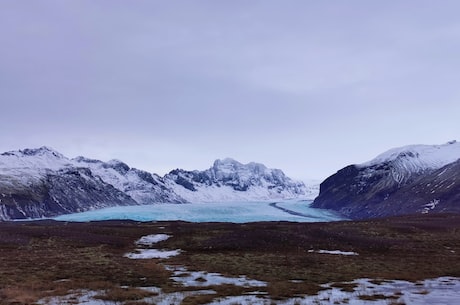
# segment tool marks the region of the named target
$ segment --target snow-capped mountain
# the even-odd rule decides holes
[[[244,165],[230,159],[216,161],[212,168],[203,172],[197,171],[190,172],[178,169],[163,177],[130,167],[121,161],[113,160],[106,162],[80,157],[70,159],[47,146],[36,149],[29,149],[7,152],[0,155],[0,220],[45,217],[118,205],[130,205],[160,203],[180,203],[202,201],[238,201],[280,199],[299,197],[306,197],[308,191],[302,182],[295,182],[288,178],[279,170],[268,169],[262,164],[252,163]]]
[[[256,163],[243,164],[229,158],[221,160],[216,160],[211,168],[204,171],[188,171],[177,169],[172,171],[165,176],[165,181],[176,193],[189,202],[246,201],[297,198],[314,198],[315,194],[315,189],[312,185],[308,190],[302,182],[294,181],[286,176],[280,169],[269,169],[262,164]]]
[[[391,177],[396,183],[403,183],[411,178],[415,174],[417,174],[438,169],[450,163],[454,162],[460,158],[460,144],[455,141],[451,141],[443,145],[411,145],[392,149],[378,156],[370,161],[357,166],[360,168],[367,168],[368,172],[382,164],[386,164],[390,165]]]
[[[75,166],[72,161],[50,148],[44,147],[37,149],[28,149],[0,154],[0,220],[44,217],[117,205],[124,205],[137,204],[129,196],[115,188],[110,184],[106,183],[96,176],[87,168]]]
[[[320,187],[320,193],[313,203],[314,207],[334,209],[351,218],[363,218],[431,211],[452,211],[457,209],[456,205],[452,205],[447,197],[443,199],[444,204],[432,209],[426,209],[431,203],[436,201],[439,194],[444,193],[450,193],[452,188],[456,186],[455,180],[460,177],[456,160],[460,159],[460,143],[452,141],[442,145],[413,145],[392,149],[363,164],[347,166],[325,180]],[[430,188],[431,184],[429,179],[450,181],[454,184],[438,183],[437,191]]]
[[[82,157],[78,157],[72,160],[76,165],[88,168],[103,181],[110,184],[130,197],[139,204],[166,203],[183,203],[185,200],[173,192],[173,190],[167,186],[161,177],[156,174],[152,174],[135,168],[131,168],[126,164],[118,160],[112,160],[108,162],[103,162],[98,160],[94,160]]]

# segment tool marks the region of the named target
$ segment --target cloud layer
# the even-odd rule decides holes
[[[457,81],[460,68],[460,22],[456,15],[460,5],[455,1],[393,1],[378,3],[366,1],[329,2],[304,1],[105,1],[43,1],[34,2],[8,1],[0,2],[0,51],[1,151],[49,144],[71,157],[81,154],[103,159],[120,158],[135,166],[162,173],[175,167],[204,169],[216,158],[229,156],[245,162],[256,161],[285,170],[287,174],[301,178],[323,178],[348,163],[362,162],[391,147],[414,143],[439,144],[455,138],[458,132],[459,92]]]

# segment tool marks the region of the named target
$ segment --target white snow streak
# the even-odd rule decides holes
[[[165,234],[151,234],[153,235],[149,235],[141,237],[136,243],[136,244],[146,246],[151,246],[161,241],[164,241],[170,238],[172,236]]]
[[[127,257],[131,259],[164,259],[179,255],[181,251],[179,250],[169,250],[145,249],[136,249],[136,252],[129,253],[124,256]]]
[[[230,277],[226,277],[218,273],[210,273],[203,271],[198,271],[190,272],[184,267],[168,267],[174,271],[172,279],[177,282],[185,286],[200,287],[204,287],[216,285],[222,285],[226,284],[245,287],[263,287],[268,286],[266,282],[255,280],[249,279],[244,276],[234,278]]]
[[[423,207],[422,214],[426,214],[430,212],[432,210],[436,208],[436,207],[440,202],[440,200],[438,199],[433,199],[432,201],[427,204],[426,203]]]
[[[307,252],[312,253],[328,254],[337,255],[352,256],[356,256],[360,254],[357,254],[359,253],[346,251],[334,250],[310,250]]]
[[[125,257],[132,259],[164,259],[179,255],[181,251],[180,249],[172,250],[164,250],[152,249],[138,248],[133,252],[125,254]],[[151,234],[153,235],[142,236],[136,243],[137,245],[145,247],[150,247],[159,242],[164,241],[170,238],[170,236],[166,234]]]

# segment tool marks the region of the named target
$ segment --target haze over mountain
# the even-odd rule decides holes
[[[106,162],[80,157],[70,159],[47,146],[36,149],[28,149],[7,152],[0,155],[0,219],[38,218],[119,205],[133,205],[159,203],[180,203],[202,201],[257,201],[274,199],[278,200],[290,198],[313,198],[316,194],[315,187],[308,188],[301,182],[296,182],[285,176],[281,170],[269,169],[261,164],[255,163],[243,164],[231,159],[217,160],[210,169],[203,171],[188,171],[177,169],[163,177],[139,169],[131,168],[121,161],[113,160]]]
[[[313,207],[331,209],[338,211],[348,217],[357,219],[415,213],[452,212],[460,212],[460,143],[452,141],[442,145],[413,145],[392,149],[363,164],[347,166],[331,176],[321,183],[319,196],[314,200]]]

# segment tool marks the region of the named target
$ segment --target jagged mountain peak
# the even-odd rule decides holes
[[[7,152],[0,154],[4,156],[9,156],[13,155],[18,156],[45,156],[49,157],[62,159],[65,158],[62,154],[50,147],[46,146],[41,146],[43,147],[35,148],[27,148],[22,150],[12,151]]]
[[[184,200],[172,192],[172,190],[167,188],[163,180],[157,175],[131,167],[122,161],[115,159],[105,162],[89,159],[83,157],[79,157],[73,160],[77,160],[79,166],[86,166],[90,168],[93,173],[107,183],[128,195],[137,202],[141,204],[149,204],[163,202],[168,202],[173,203],[184,202]]]
[[[108,161],[105,163],[111,165],[115,166],[122,165],[127,165],[127,164],[120,160],[116,159],[112,159]]]
[[[261,174],[268,170],[266,166],[260,163],[252,162],[244,164],[234,159],[230,158],[226,158],[224,159],[217,159],[214,163],[211,169],[215,172],[235,173],[244,171],[251,172],[255,174]]]
[[[83,163],[90,163],[97,164],[104,163],[101,160],[93,159],[82,156],[80,156],[73,158],[72,161]]]
[[[38,170],[51,169],[56,170],[71,165],[71,161],[63,155],[50,147],[45,146],[33,149],[28,148],[21,150],[11,151],[0,154],[0,167],[6,169],[23,169]]]
[[[216,159],[213,166],[229,165],[243,165],[242,163],[232,158],[228,157],[221,159]]]
[[[251,162],[247,164],[243,164],[231,158],[217,159],[211,168],[203,171],[188,171],[177,169],[170,172],[165,178],[178,194],[182,197],[191,202],[229,201],[233,201],[237,200],[242,201],[267,200],[292,198],[299,197],[311,197],[304,184],[290,179],[279,169],[269,169],[264,165],[259,163]]]
[[[252,166],[256,165],[265,167],[266,166],[260,163],[252,162],[250,162],[245,164],[233,158],[227,157],[226,158],[220,159],[216,159],[214,162],[213,166],[231,165],[240,166]]]
[[[112,168],[118,172],[122,174],[126,174],[130,169],[130,167],[125,163],[121,161],[116,159],[112,159],[104,164],[103,167],[108,168]]]

